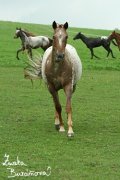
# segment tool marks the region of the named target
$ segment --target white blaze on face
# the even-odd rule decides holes
[[[61,48],[62,45],[62,31],[60,31],[59,34],[59,44]]]
[[[16,35],[17,35],[20,30],[16,30]]]

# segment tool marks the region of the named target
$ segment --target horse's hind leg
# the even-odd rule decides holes
[[[91,59],[93,59],[93,56],[99,59],[101,59],[99,57],[94,54],[93,49],[90,49],[91,53]]]
[[[64,90],[67,98],[66,105],[66,109],[68,120],[68,137],[72,137],[74,134],[72,127],[72,108],[71,104],[72,92],[73,91],[72,88],[72,84],[68,84],[70,85],[65,86]]]
[[[112,58],[115,58],[113,54],[112,49],[108,46],[103,46],[108,53],[107,54],[107,58],[111,52]]]
[[[60,131],[60,132],[64,132],[65,131],[63,122],[61,114],[62,110],[59,100],[58,93],[50,83],[48,87],[49,89],[49,90],[52,95],[55,106],[56,113],[55,114],[55,125],[56,129]]]

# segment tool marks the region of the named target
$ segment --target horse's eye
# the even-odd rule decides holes
[[[53,39],[55,39],[55,36],[53,36]]]
[[[69,36],[66,36],[66,40],[68,37]]]

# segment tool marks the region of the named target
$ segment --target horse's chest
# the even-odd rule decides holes
[[[46,74],[47,82],[50,83],[54,84],[54,86],[56,89],[60,89],[66,84],[71,81],[72,81],[72,70],[71,68],[67,69],[63,66],[60,67],[58,63],[55,63],[57,64],[53,67],[55,68],[51,67],[46,68]]]

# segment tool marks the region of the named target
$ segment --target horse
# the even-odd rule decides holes
[[[120,52],[120,34],[114,31],[110,34],[109,38],[110,40],[115,39],[117,44],[116,47],[117,45]]]
[[[112,59],[113,58],[115,58],[113,54],[112,49],[110,47],[110,42],[111,42],[109,38],[107,37],[103,37],[105,36],[95,38],[91,37],[87,37],[83,34],[80,32],[73,38],[73,40],[80,39],[86,44],[87,48],[89,48],[91,52],[91,59],[93,59],[93,56],[97,58],[100,58],[94,54],[93,49],[94,48],[102,46],[108,53],[107,54],[107,58],[111,52]],[[114,42],[113,43],[114,45]]]
[[[54,31],[53,36],[53,45],[46,50],[43,56],[42,63],[42,76],[43,80],[47,85],[47,87],[53,99],[55,108],[55,125],[56,129],[60,132],[65,132],[63,120],[61,115],[62,109],[61,105],[59,101],[58,90],[63,89],[65,93],[66,97],[66,110],[68,121],[68,137],[72,137],[74,134],[72,126],[72,109],[71,102],[72,94],[75,90],[76,84],[79,79],[80,79],[82,72],[82,65],[79,57],[74,47],[68,44],[67,45],[67,41],[68,35],[66,31],[68,27],[68,23],[62,24],[58,24],[54,21],[52,25]]]
[[[35,35],[31,33],[21,29],[22,28],[17,29],[19,28],[16,28],[16,32],[14,38],[20,38],[22,42],[22,46],[21,48],[17,50],[17,53],[16,58],[19,60],[18,54],[20,54],[18,53],[27,49],[28,51],[28,53],[32,59],[32,49],[35,49],[41,47],[43,50],[44,51],[53,44],[52,43],[53,40],[45,36],[35,36]]]

